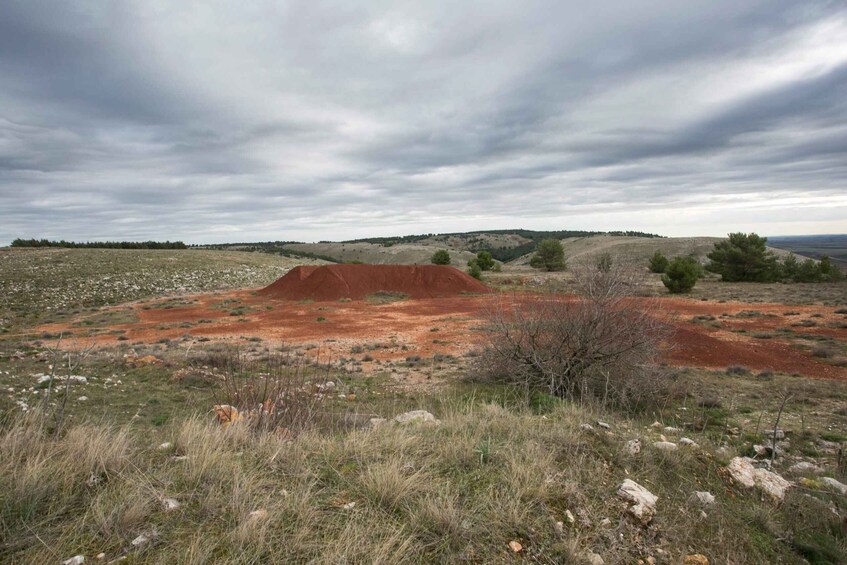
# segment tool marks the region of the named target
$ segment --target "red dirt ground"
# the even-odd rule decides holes
[[[378,360],[401,360],[410,355],[429,357],[435,354],[462,355],[481,344],[481,335],[478,329],[484,322],[484,311],[501,300],[512,301],[526,299],[529,295],[483,295],[409,300],[377,305],[366,301],[331,301],[299,302],[271,298],[258,291],[239,291],[184,297],[190,304],[165,308],[157,305],[166,303],[159,300],[112,308],[118,310],[130,308],[138,317],[138,322],[108,326],[108,330],[122,330],[129,343],[139,342],[153,343],[164,338],[177,339],[188,333],[195,337],[226,339],[259,337],[268,342],[294,345],[313,344],[320,346],[321,354],[334,357],[349,356],[352,346],[381,344],[379,348],[368,348],[368,353]],[[660,316],[670,321],[676,329],[672,347],[664,356],[671,365],[713,368],[742,365],[751,369],[795,373],[814,378],[847,379],[847,368],[832,365],[791,344],[798,335],[831,337],[847,343],[847,329],[837,327],[845,316],[835,314],[833,307],[709,302],[670,297],[661,299],[633,298],[646,306],[658,304]],[[82,337],[78,326],[54,324],[41,327],[39,331],[72,331],[76,336],[66,343],[82,346],[94,340],[104,345],[116,343],[116,335],[104,333],[90,337]],[[711,327],[708,321],[696,322],[694,316],[713,316],[721,327]],[[799,327],[795,324],[802,320],[814,321],[815,327]],[[770,339],[757,339],[754,335],[762,331],[770,332]]]
[[[259,294],[278,299],[299,300],[332,301],[346,298],[359,300],[379,292],[403,293],[411,298],[433,298],[475,293],[490,293],[491,289],[467,274],[449,266],[437,265],[390,265],[340,264],[320,266],[298,266],[264,289],[260,290]]]

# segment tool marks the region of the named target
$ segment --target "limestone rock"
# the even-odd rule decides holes
[[[638,520],[641,524],[646,525],[651,521],[656,512],[656,503],[659,498],[643,487],[630,479],[625,479],[618,489],[617,495],[629,503],[628,512]]]
[[[819,474],[823,472],[822,468],[811,462],[807,461],[801,461],[791,466],[789,469],[790,472],[799,474],[802,473],[810,473]]]
[[[85,561],[85,557],[82,555],[76,555],[62,562],[62,565],[82,565]]]
[[[660,441],[653,444],[656,449],[663,451],[674,451],[678,449],[678,447],[675,443],[664,441]]]
[[[431,424],[436,425],[440,423],[440,421],[436,419],[434,415],[429,412],[422,410],[414,410],[396,416],[393,421],[400,424],[413,423]]]
[[[627,453],[631,455],[636,455],[640,453],[641,449],[641,439],[632,439],[627,442],[625,448]]]
[[[838,491],[843,495],[847,495],[847,485],[844,484],[833,478],[827,477],[820,478],[821,482],[834,489]]]
[[[716,499],[712,494],[706,491],[695,491],[689,499],[689,505],[699,508],[709,508],[714,506]]]
[[[691,554],[685,556],[683,562],[684,565],[709,565],[709,561],[708,558],[701,554]]]
[[[683,437],[679,439],[678,443],[681,445],[691,447],[697,447],[698,445],[695,441],[691,439],[686,437]]]
[[[783,500],[787,489],[791,486],[791,483],[779,475],[768,470],[755,468],[749,458],[737,457],[730,461],[727,469],[734,480],[746,488],[750,488],[757,487],[774,499],[778,501]]]

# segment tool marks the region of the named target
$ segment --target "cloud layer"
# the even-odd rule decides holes
[[[766,234],[847,232],[847,10],[842,2],[751,1],[545,2],[354,2],[114,2],[6,1],[0,23],[0,245],[18,236],[76,239],[181,239],[192,242],[343,239],[359,236],[512,227],[548,229],[639,229],[673,235],[718,235],[731,230],[756,230]]]

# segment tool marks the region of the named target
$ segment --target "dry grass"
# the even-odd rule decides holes
[[[585,432],[579,426],[600,416],[592,410],[561,401],[544,415],[496,403],[458,400],[443,404],[440,426],[398,426],[328,433],[310,430],[290,440],[237,425],[224,429],[205,420],[187,419],[148,437],[123,429],[75,425],[55,440],[37,416],[21,418],[0,433],[0,540],[0,562],[55,562],[80,553],[90,557],[104,551],[110,560],[125,554],[142,563],[265,562],[366,563],[505,562],[514,559],[507,543],[519,540],[525,557],[539,563],[579,562],[589,549],[602,554],[608,563],[633,562],[664,549],[676,560],[689,551],[702,552],[718,563],[794,562],[799,558],[783,540],[793,523],[783,512],[722,482],[719,471],[723,460],[713,455],[707,439],[699,439],[707,450],[666,453],[650,448],[652,430],[640,422],[603,417],[612,422],[612,432]],[[626,476],[635,479],[659,496],[659,515],[646,530],[629,520],[613,492]],[[704,521],[685,502],[693,490],[709,490],[718,497],[718,508]],[[623,444],[632,437],[642,437],[646,449],[639,456],[624,455]],[[810,511],[804,496],[792,500],[792,512]],[[151,543],[137,549],[130,544],[140,534],[151,536]],[[162,503],[167,497],[177,500],[180,507],[168,512]],[[576,516],[576,523],[558,527],[568,510]],[[169,450],[155,447],[165,439],[173,444]],[[814,535],[831,526],[825,519]]]

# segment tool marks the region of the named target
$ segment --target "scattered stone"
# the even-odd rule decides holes
[[[354,501],[352,501],[342,505],[342,509],[347,510],[351,510],[356,506],[356,502]]]
[[[62,565],[82,565],[85,561],[85,557],[82,555],[76,555],[62,562]]]
[[[654,421],[654,423],[649,426],[656,429],[660,429],[664,427],[663,426],[660,422],[656,421]]]
[[[264,509],[258,509],[251,511],[248,515],[248,520],[253,521],[265,520],[268,516],[268,512]]]
[[[77,401],[87,401],[88,399],[88,397],[83,395],[83,396],[78,397]]]
[[[640,453],[641,449],[641,439],[631,439],[626,444],[626,452],[631,455],[636,455]]]
[[[155,534],[139,534],[136,538],[132,540],[131,544],[133,547],[138,549],[147,546],[155,536]]]
[[[776,500],[781,501],[784,497],[786,491],[792,484],[779,475],[768,470],[755,468],[752,464],[752,460],[744,457],[735,457],[730,462],[727,469],[733,479],[744,487],[749,488],[757,487],[764,492]]]
[[[400,424],[413,423],[433,424],[436,425],[440,424],[440,421],[436,419],[434,415],[427,411],[421,410],[413,410],[394,417],[393,421]]]
[[[386,424],[387,424],[388,420],[384,418],[370,418],[367,425],[367,429],[376,429]]]
[[[611,427],[608,423],[598,420],[597,420],[596,424],[601,428],[609,430]]]
[[[660,441],[653,444],[656,449],[663,451],[674,451],[678,449],[677,444],[670,442],[664,441]]]
[[[695,441],[691,439],[686,437],[683,437],[679,439],[678,443],[681,445],[691,447],[697,447],[698,445]]]
[[[592,552],[588,552],[586,555],[587,562],[591,565],[605,565],[605,562],[599,554]]]
[[[574,524],[575,522],[575,518],[573,514],[570,510],[565,510],[565,517],[569,524]]]
[[[643,525],[649,524],[656,512],[656,503],[659,498],[643,487],[630,479],[625,479],[618,489],[617,495],[625,500],[630,504],[628,512],[636,518]]]
[[[689,505],[700,508],[708,508],[713,507],[716,501],[715,497],[711,493],[704,491],[695,491],[689,499]]]
[[[806,461],[796,463],[789,468],[789,472],[796,473],[810,473],[819,474],[823,472],[823,469],[813,463]]]
[[[564,522],[560,521],[556,521],[554,525],[554,527],[555,531],[559,534],[563,534],[564,530]]]
[[[180,507],[180,503],[176,499],[170,498],[164,498],[162,501],[162,505],[165,511],[166,512],[170,512],[175,510]]]
[[[509,542],[509,546],[512,551],[516,553],[520,552],[523,548],[521,544],[517,541],[514,540]]]
[[[605,519],[601,520],[600,525],[602,527],[609,527],[611,524],[611,520],[608,518],[603,518]]]
[[[682,430],[679,428],[668,426],[667,426],[663,428],[663,432],[670,434],[679,434]]]
[[[843,495],[847,495],[847,485],[844,484],[833,478],[828,477],[824,477],[820,479],[821,482],[834,489],[839,491]]]
[[[105,559],[106,555],[104,552],[100,552],[95,558],[97,560],[101,560]]]
[[[684,565],[709,565],[709,560],[704,555],[700,554],[691,554],[685,556],[683,562]]]
[[[167,451],[172,449],[173,447],[173,443],[169,442],[165,442],[161,444],[156,448],[160,451]]]
[[[784,430],[778,428],[775,430],[768,430],[764,432],[764,435],[769,438],[773,438],[775,436],[776,440],[782,440],[785,438],[785,434]]]
[[[588,432],[594,431],[594,427],[591,424],[585,423],[580,426],[580,429],[584,431],[590,431]]]

